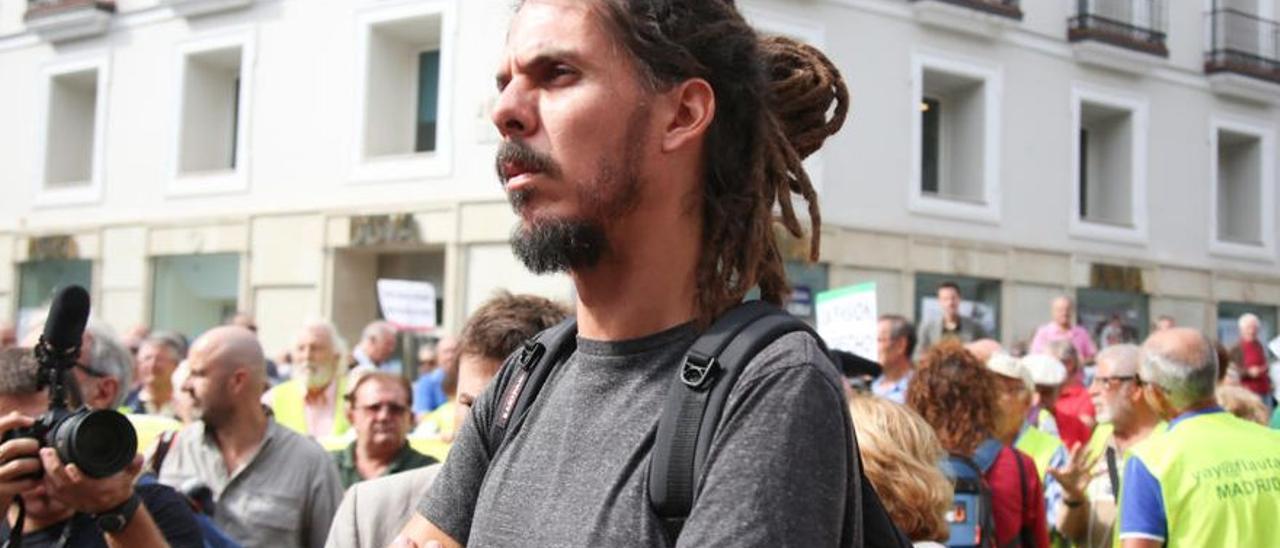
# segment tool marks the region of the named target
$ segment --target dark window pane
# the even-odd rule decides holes
[[[920,107],[922,111],[922,193],[937,194],[939,190],[938,177],[938,169],[940,142],[940,101],[925,97]]]
[[[419,54],[419,74],[415,152],[432,151],[436,149],[436,133],[438,102],[440,59],[440,51],[427,51]]]
[[[1088,219],[1088,131],[1082,127],[1079,132],[1079,163],[1078,167],[1079,175],[1079,217],[1082,219]]]

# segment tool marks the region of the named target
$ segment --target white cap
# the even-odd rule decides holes
[[[993,372],[1002,376],[1023,381],[1026,386],[1028,391],[1034,391],[1034,384],[1028,371],[1018,359],[1004,352],[997,352],[986,362],[986,367]]]
[[[1065,382],[1067,374],[1065,366],[1057,359],[1051,356],[1043,354],[1033,354],[1022,358],[1022,365],[1028,372],[1034,384],[1041,386],[1060,386]]]

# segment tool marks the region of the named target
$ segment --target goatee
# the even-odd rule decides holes
[[[578,220],[553,220],[515,228],[510,241],[514,254],[532,273],[541,274],[567,272],[573,269],[588,269],[598,264],[608,248],[608,241],[603,228],[597,223]]]

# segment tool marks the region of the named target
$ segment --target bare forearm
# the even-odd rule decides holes
[[[1071,541],[1078,544],[1085,543],[1088,532],[1088,522],[1091,511],[1091,504],[1086,498],[1082,504],[1072,508],[1061,502],[1057,503],[1056,520],[1056,528]]]
[[[113,548],[165,548],[169,546],[145,506],[139,506],[135,514],[123,530],[115,533],[108,533],[104,535],[108,545]]]

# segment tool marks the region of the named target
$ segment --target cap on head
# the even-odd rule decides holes
[[[1034,382],[1028,370],[1019,359],[1003,352],[997,352],[990,357],[986,363],[986,367],[993,372],[1004,377],[1020,380],[1025,384],[1028,391],[1034,391]]]
[[[1033,354],[1022,358],[1021,363],[1028,372],[1033,383],[1039,386],[1060,386],[1065,382],[1067,374],[1066,368],[1061,361],[1051,356],[1043,354]]]

